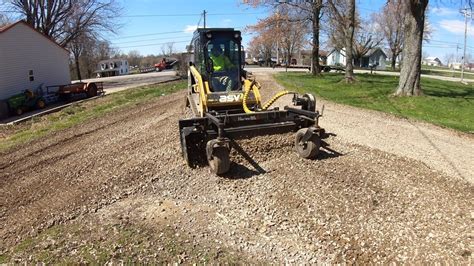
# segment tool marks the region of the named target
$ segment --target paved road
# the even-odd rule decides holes
[[[167,81],[172,80],[177,78],[175,71],[167,70],[168,71],[146,73],[140,74],[120,76],[100,78],[91,79],[83,80],[83,82],[104,82],[104,89],[107,94],[116,92],[124,90],[135,87],[143,86]],[[79,81],[72,81],[73,83]]]

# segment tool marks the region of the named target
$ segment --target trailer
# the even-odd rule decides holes
[[[52,86],[54,87],[58,87],[58,89],[57,94],[58,94],[60,98],[66,99],[75,94],[79,94],[84,93],[86,94],[88,98],[97,96],[98,95],[103,94],[103,82],[77,82],[79,83],[75,83],[64,85]]]

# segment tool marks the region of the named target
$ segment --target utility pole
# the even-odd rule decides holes
[[[465,23],[464,42],[464,49],[462,61],[461,70],[461,81],[462,83],[464,78],[464,74],[466,55],[467,36],[467,28],[468,16],[471,17],[472,17],[472,10],[465,8],[460,11],[465,17]],[[468,15],[468,9],[470,12]]]
[[[206,14],[207,14],[206,10],[203,10],[203,14],[204,26],[204,30],[206,27]]]

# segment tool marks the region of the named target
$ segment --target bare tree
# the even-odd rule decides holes
[[[71,42],[83,34],[87,34],[96,38],[100,37],[100,33],[105,32],[115,32],[120,25],[116,22],[116,17],[120,12],[120,8],[118,4],[115,0],[44,0],[40,1],[18,0],[9,0],[8,2],[12,9],[22,14],[25,18],[26,22],[47,36],[51,37],[62,46],[65,47]]]
[[[368,20],[366,21],[362,21],[356,29],[355,32],[353,48],[354,64],[360,67],[362,59],[369,51],[377,47],[382,43],[383,39],[383,35],[381,34],[377,25]]]
[[[4,14],[1,14],[0,12],[0,28],[10,23],[10,21],[9,17]]]
[[[401,53],[403,44],[404,36],[404,31],[403,26],[404,26],[402,13],[403,9],[403,0],[388,0],[382,11],[382,13],[374,18],[381,29],[384,35],[386,41],[390,50],[391,58],[391,67],[394,71],[396,66],[396,61],[398,57]]]
[[[92,77],[97,69],[98,62],[105,59],[109,59],[115,56],[117,53],[112,47],[111,49],[110,43],[106,41],[96,39],[86,35],[81,35],[69,44],[68,47],[71,52],[72,56],[73,64],[71,67],[71,76],[76,79],[88,78]]]
[[[319,38],[320,36],[320,23],[323,11],[324,5],[324,0],[301,1],[281,0],[277,1],[273,0],[241,0],[245,4],[249,4],[254,6],[265,5],[271,5],[276,8],[280,4],[288,5],[298,10],[302,20],[311,22],[312,42],[312,52],[311,65],[312,63],[311,72],[314,75],[319,75],[321,70],[319,62],[319,58],[320,42]]]
[[[275,44],[269,37],[268,33],[264,33],[256,36],[252,38],[249,44],[249,50],[252,55],[258,58],[260,58],[264,60],[266,66],[269,66],[271,62],[272,51],[275,49]]]
[[[80,58],[82,55],[84,51],[89,44],[89,37],[84,34],[79,36],[72,41],[71,41],[69,45],[69,49],[73,56],[74,61],[76,70],[77,79],[82,80],[81,70],[80,63]]]
[[[291,62],[292,55],[297,51],[301,50],[304,44],[305,37],[306,37],[308,32],[307,27],[304,22],[298,20],[294,22],[289,21],[283,24],[281,30],[286,33],[281,35],[280,42],[284,51],[286,58],[286,67],[288,67]]]
[[[257,24],[247,27],[245,31],[256,33],[256,34],[252,39],[249,44],[249,49],[252,54],[264,60],[266,66],[270,66],[272,54],[277,49],[276,44],[279,40],[278,40],[281,35],[281,23],[280,16],[278,13],[261,20]]]
[[[350,83],[355,80],[354,76],[353,65],[353,51],[354,35],[356,24],[355,0],[328,0],[328,5],[330,8],[330,19],[339,25],[340,32],[343,36],[345,52],[346,52],[346,59],[345,78],[346,82]]]
[[[404,61],[400,73],[399,85],[394,95],[405,96],[421,95],[421,63],[423,35],[425,23],[425,13],[429,0],[403,0],[404,5],[403,6],[404,10],[403,14],[404,18],[403,25],[405,32],[403,55]]]
[[[127,57],[128,62],[130,66],[136,66],[140,65],[140,61],[141,63],[142,56],[139,51],[135,50],[132,50],[128,52]]]

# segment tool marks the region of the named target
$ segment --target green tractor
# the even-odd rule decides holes
[[[25,111],[29,110],[38,109],[42,109],[46,106],[46,102],[44,98],[30,90],[25,90],[24,92],[15,95],[11,97],[7,100],[8,106],[11,112],[17,115],[22,115]]]

